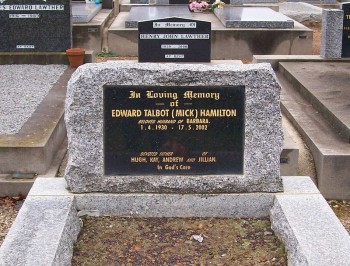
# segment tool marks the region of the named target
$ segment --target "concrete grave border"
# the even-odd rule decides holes
[[[147,217],[262,217],[270,215],[272,228],[285,244],[288,254],[288,264],[293,265],[315,265],[319,266],[338,265],[347,265],[350,260],[350,237],[309,177],[287,177],[283,177],[284,193],[212,194],[111,194],[105,193],[73,194],[65,189],[66,184],[63,178],[38,178],[28,196],[3,244],[0,249],[0,264],[4,266],[17,265],[39,266],[60,265],[70,265],[73,252],[73,244],[76,240],[80,229],[78,214]]]

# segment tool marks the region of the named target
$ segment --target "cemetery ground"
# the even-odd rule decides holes
[[[133,265],[143,262],[145,266],[167,261],[169,265],[187,265],[194,262],[206,264],[210,262],[216,265],[233,265],[228,262],[234,259],[238,265],[287,265],[286,255],[282,246],[270,229],[270,224],[268,220],[224,219],[213,218],[209,219],[173,219],[167,218],[139,219],[108,217],[83,217],[84,228],[83,228],[75,248],[75,256],[73,260],[73,265],[119,265],[128,264]],[[12,198],[0,198],[0,246],[17,213],[22,200],[19,196]],[[329,201],[330,205],[345,227],[350,235],[350,201]],[[320,25],[308,26],[314,30],[314,41],[320,38]],[[319,54],[319,42],[315,41],[313,48],[314,54]],[[97,61],[105,61],[114,59],[110,57],[100,57]],[[196,239],[199,234],[203,239],[202,244]],[[136,59],[134,58],[123,58],[117,57],[117,59]],[[153,261],[156,257],[160,261]],[[98,238],[99,242],[95,242]]]

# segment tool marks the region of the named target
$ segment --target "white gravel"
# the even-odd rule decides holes
[[[0,134],[16,134],[31,116],[52,87],[67,68],[65,65],[0,65]]]

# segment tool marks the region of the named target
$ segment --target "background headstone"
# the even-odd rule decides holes
[[[345,3],[343,4],[342,5],[342,9],[344,13],[343,25],[342,50],[342,57],[350,57],[350,3]]]
[[[71,13],[70,0],[0,0],[0,52],[62,52],[69,48],[71,48],[72,44]]]
[[[173,17],[179,17],[183,18],[192,19],[191,14],[187,6],[177,6],[176,8],[169,6],[138,6],[136,7],[132,7],[130,11],[128,16],[125,21],[125,28],[137,28],[140,21],[153,20],[168,18]]]
[[[170,18],[157,20],[143,21],[138,23],[138,58],[139,62],[210,62],[211,54],[211,22],[172,17],[174,18]]]
[[[321,57],[328,58],[340,58],[342,53],[342,46],[343,24],[343,17],[344,11],[335,9],[324,9],[322,13],[322,31],[321,44],[320,53]]]

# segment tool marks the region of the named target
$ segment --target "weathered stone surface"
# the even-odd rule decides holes
[[[335,9],[324,9],[322,13],[322,31],[321,44],[320,53],[321,57],[328,58],[340,58],[342,54],[342,43],[343,25],[343,21],[344,11]]]
[[[148,192],[197,193],[250,192],[262,191],[267,192],[282,191],[282,181],[279,175],[279,158],[283,142],[279,101],[280,97],[280,88],[272,68],[267,64],[243,65],[159,64],[141,64],[125,62],[108,62],[97,64],[87,64],[77,69],[69,83],[66,101],[65,118],[67,127],[69,147],[69,158],[65,176],[69,187],[74,192]],[[180,176],[105,176],[103,160],[103,84],[120,85],[135,85],[184,86],[188,85],[197,86],[244,85],[246,91],[245,124],[244,175]]]
[[[274,205],[271,211],[271,216],[272,228],[285,244],[288,254],[288,264],[293,265],[327,266],[330,265],[349,265],[350,257],[350,236],[340,222],[325,200],[320,194],[298,195],[297,194],[291,195],[276,195]]]
[[[322,20],[322,8],[308,3],[300,2],[282,2],[284,3],[279,3],[279,12],[291,18],[296,21],[304,23],[320,23]]]
[[[278,0],[230,0],[230,4],[233,5],[252,4],[263,3],[278,3]]]
[[[76,240],[80,230],[80,226],[76,210],[74,196],[65,196],[61,197],[49,196],[44,197],[39,196],[37,197],[28,197],[23,205],[0,250],[0,265],[5,266],[21,265],[36,266],[61,265],[70,265],[73,252],[73,245]]]
[[[207,194],[203,195],[195,194],[133,194],[125,193],[121,194],[95,193],[89,194],[76,194],[77,204],[77,208],[83,210],[89,210],[92,214],[103,216],[107,215],[118,216],[149,217],[232,217],[237,218],[242,217],[251,218],[268,217],[274,198],[274,194],[270,193],[254,193],[232,194]]]
[[[90,4],[73,2],[71,3],[72,9],[72,22],[75,23],[86,23],[90,21],[93,17],[95,17],[102,8],[102,4]]]
[[[214,13],[226,28],[294,28],[294,21],[290,19],[284,15],[277,12],[269,8],[265,7],[244,7],[226,6],[223,8],[218,8],[214,10]]]

